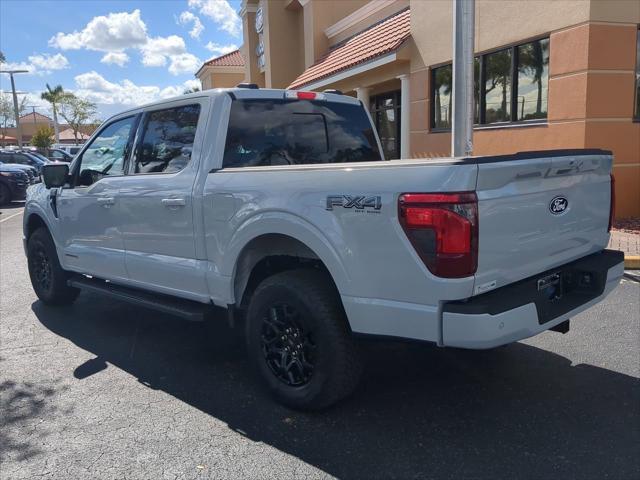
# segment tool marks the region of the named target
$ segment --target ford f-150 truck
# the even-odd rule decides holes
[[[606,249],[613,212],[612,155],[602,150],[543,151],[498,156],[385,161],[369,115],[359,100],[337,93],[271,90],[242,85],[238,88],[200,92],[130,110],[107,120],[70,163],[44,166],[44,184],[30,188],[24,216],[24,241],[33,288],[41,301],[51,305],[70,304],[83,288],[194,320],[210,319],[213,307],[226,307],[230,322],[244,327],[248,354],[267,387],[282,403],[298,408],[325,408],[353,391],[362,368],[356,334],[429,341],[443,347],[483,349],[504,345],[549,330],[568,331],[569,318],[602,300],[618,283],[623,274],[623,254]]]

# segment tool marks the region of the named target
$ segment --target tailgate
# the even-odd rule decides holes
[[[479,252],[474,294],[478,294],[543,272],[605,248],[609,239],[608,226],[610,207],[610,175],[612,160],[611,152],[585,150],[568,152],[543,152],[519,154],[502,157],[479,159],[478,168],[477,192],[479,208]]]

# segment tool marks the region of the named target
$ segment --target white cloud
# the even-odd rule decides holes
[[[238,49],[239,48],[236,44],[232,44],[224,45],[215,43],[210,41],[205,47],[209,51],[216,55],[223,55],[229,53]]]
[[[201,83],[199,79],[189,79],[191,80],[186,80],[183,84],[186,89],[192,89],[196,88],[200,90],[202,89]]]
[[[74,77],[78,88],[72,92],[77,95],[100,105],[110,105],[125,108],[129,108],[161,99],[180,95],[187,89],[199,84],[194,84],[194,80],[188,80],[184,83],[163,88],[153,85],[138,85],[127,79],[117,82],[110,82],[94,70]]]
[[[129,56],[124,52],[109,52],[104,55],[100,61],[102,63],[109,64],[107,65],[114,64],[123,67],[129,60]]]
[[[137,9],[130,13],[124,12],[110,13],[106,16],[96,16],[82,30],[67,34],[60,32],[49,40],[49,45],[64,50],[75,50],[83,48],[91,50],[104,51],[120,51],[127,48],[139,47],[147,42],[147,33],[146,26],[140,16],[140,10]]]
[[[178,24],[182,25],[186,25],[193,22],[193,26],[189,33],[190,36],[195,39],[199,39],[202,32],[205,28],[201,21],[199,17],[188,11],[183,11],[180,15],[178,19]]]
[[[68,59],[63,55],[59,53],[54,55],[46,54],[33,55],[28,57],[29,61],[38,69],[47,71],[58,70],[68,68],[69,64]]]
[[[167,37],[163,37],[149,38],[146,44],[140,48],[142,55],[142,64],[149,67],[155,67],[164,66],[167,62],[167,57],[169,57],[186,53],[186,48],[184,40],[181,37],[174,35]]]
[[[149,67],[162,67],[168,65],[169,72],[174,75],[195,73],[201,62],[196,56],[187,52],[184,39],[176,34],[165,37],[150,37],[147,33],[147,27],[140,15],[140,10],[129,12],[110,13],[105,16],[94,17],[82,30],[67,34],[60,32],[49,40],[49,45],[62,49],[83,49],[106,52],[100,61],[103,63],[123,66],[130,60],[126,49],[135,49],[140,52],[142,65]],[[193,22],[193,27],[190,34],[198,37],[204,28],[198,17],[187,10],[180,18],[186,22]],[[54,60],[59,56],[66,60],[60,53],[48,60]]]
[[[25,62],[10,62],[2,64],[2,70],[27,70],[31,74],[36,73],[36,68],[33,64]]]
[[[28,57],[28,62],[20,62],[3,64],[3,69],[12,70],[27,70],[30,74],[45,75],[49,74],[53,71],[65,69],[69,67],[69,60],[63,55],[59,53],[54,55],[46,54],[36,54]]]
[[[186,74],[191,73],[195,73],[201,65],[202,61],[197,57],[189,53],[185,53],[178,55],[173,55],[170,57],[171,61],[169,68],[169,72],[174,75]]]
[[[237,12],[231,6],[227,0],[189,0],[188,4],[191,9],[198,9],[200,14],[210,18],[223,30],[235,37],[240,37],[242,32],[242,22]]]

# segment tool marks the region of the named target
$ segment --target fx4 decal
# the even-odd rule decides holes
[[[362,196],[340,195],[331,195],[326,197],[326,210],[332,210],[336,207],[341,207],[350,209],[354,208],[358,211],[362,211],[366,209],[377,213],[382,207],[381,200],[381,196]]]

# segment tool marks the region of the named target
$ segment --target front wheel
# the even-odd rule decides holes
[[[28,241],[27,248],[28,266],[31,282],[34,290],[39,299],[46,304],[53,305],[67,305],[73,303],[79,294],[79,290],[66,284],[70,274],[61,268],[54,243],[46,227],[41,227],[31,234]]]
[[[308,410],[316,410],[325,408],[348,396],[356,387],[362,371],[362,362],[356,345],[351,336],[338,294],[327,275],[315,270],[295,270],[280,273],[266,279],[259,285],[251,299],[247,314],[247,347],[249,356],[260,376],[273,395],[281,402],[293,408]]]

